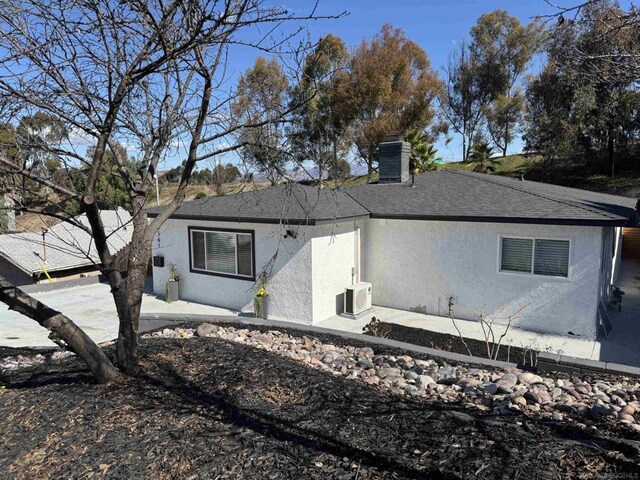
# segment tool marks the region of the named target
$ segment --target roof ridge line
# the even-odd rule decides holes
[[[346,191],[347,189],[341,191],[343,193],[350,198],[365,210],[368,214],[370,216],[373,214],[371,210],[370,210],[366,207],[360,202]],[[349,188],[353,188],[355,187],[351,187]]]
[[[524,189],[511,186],[478,176],[477,178],[483,181],[499,186],[531,195],[558,203],[564,205],[578,208],[591,213],[596,213],[602,216],[613,220],[617,218],[616,216],[605,213],[598,209],[586,207],[576,202],[571,203],[567,201],[537,193],[532,192]],[[450,170],[444,170],[444,172],[473,177],[473,175],[466,175],[473,172],[466,172]]]

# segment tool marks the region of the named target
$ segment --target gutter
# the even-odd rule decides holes
[[[617,219],[605,220],[591,220],[549,219],[526,217],[494,217],[434,215],[400,214],[384,214],[370,213],[372,214],[343,217],[337,217],[329,219],[288,219],[284,222],[279,219],[259,217],[236,217],[201,215],[173,214],[169,219],[239,223],[278,224],[282,223],[290,225],[305,225],[312,226],[329,224],[348,221],[361,220],[369,218],[376,219],[401,220],[436,221],[483,223],[531,224],[548,225],[589,226],[612,227],[619,227],[630,226],[630,220]],[[151,218],[155,218],[158,214],[147,214]]]
[[[577,220],[557,218],[550,218],[550,219],[530,217],[507,217],[489,216],[439,215],[399,214],[381,214],[371,213],[370,218],[375,219],[437,221],[466,222],[475,223],[497,223],[520,224],[561,225],[584,226],[595,226],[616,227],[629,226],[629,220],[618,219],[604,220]]]
[[[290,225],[305,225],[312,226],[330,224],[341,222],[351,221],[369,218],[369,214],[344,217],[338,217],[323,219],[317,219],[313,218],[303,219],[296,218],[290,219],[280,219],[260,217],[241,217],[181,214],[173,214],[168,219],[186,220],[209,221],[237,223],[281,224]],[[158,217],[158,213],[149,213],[147,217],[152,218]]]

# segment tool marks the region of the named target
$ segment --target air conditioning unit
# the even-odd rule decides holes
[[[364,282],[360,282],[345,288],[344,297],[344,313],[347,315],[355,316],[371,308],[372,304],[372,287],[371,283]]]

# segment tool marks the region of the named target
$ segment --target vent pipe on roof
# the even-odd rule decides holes
[[[410,158],[411,148],[409,143],[404,141],[402,135],[391,135],[385,137],[378,147],[379,179],[379,183],[383,184],[394,183],[403,183],[408,181],[410,176],[409,171]]]

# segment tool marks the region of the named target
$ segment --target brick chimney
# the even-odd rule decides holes
[[[385,137],[378,147],[379,179],[379,184],[398,183],[402,183],[407,182],[410,178],[410,174],[409,170],[410,164],[410,155],[411,149],[409,143],[404,141],[402,135],[391,135]]]

